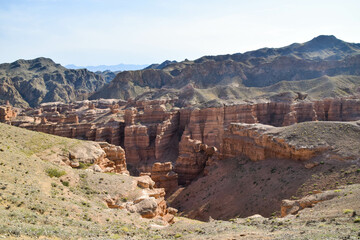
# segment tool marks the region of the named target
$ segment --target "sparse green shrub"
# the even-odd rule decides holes
[[[59,170],[55,168],[49,168],[45,170],[47,171],[46,172],[48,176],[52,178],[52,177],[56,177],[58,178],[66,174],[66,172],[62,170]]]
[[[82,200],[81,204],[86,207],[90,207],[90,203],[83,201]]]
[[[110,236],[110,239],[121,239],[121,236],[117,234],[114,234]]]
[[[62,184],[67,187],[69,187],[69,181],[62,181]]]
[[[84,214],[83,219],[84,220],[88,221],[92,221],[92,219],[86,214]]]
[[[354,219],[354,223],[360,223],[360,217],[358,217]]]
[[[342,212],[345,214],[352,213],[354,211],[351,209],[346,209]]]
[[[51,183],[52,188],[53,187],[57,187],[57,184],[55,183]]]
[[[127,197],[123,197],[121,198],[122,202],[127,202],[128,198]]]
[[[174,237],[177,238],[181,238],[183,236],[179,233],[176,233]]]
[[[92,164],[91,163],[87,163],[79,162],[79,167],[77,168],[81,169],[85,169],[91,166]]]

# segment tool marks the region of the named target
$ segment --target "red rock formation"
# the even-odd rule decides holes
[[[128,163],[135,165],[141,163],[145,164],[151,159],[155,158],[155,149],[150,147],[150,139],[148,133],[148,127],[143,125],[131,125],[125,127],[124,138],[124,142]]]
[[[259,124],[232,123],[226,132],[223,141],[221,152],[222,158],[229,158],[244,155],[254,161],[263,160],[271,158],[275,158],[299,160],[303,161],[308,160],[328,148],[317,148],[301,147],[295,146],[288,142],[284,139],[278,138],[269,132],[275,127],[267,125]]]
[[[41,117],[41,124],[46,124],[47,122],[47,121],[46,117],[42,116],[44,117]]]
[[[176,189],[178,185],[178,175],[173,171],[173,167],[171,162],[162,163],[158,162],[157,162],[153,164],[151,171],[151,178],[155,183],[155,187],[162,188],[164,188],[167,194],[169,194],[176,190]]]
[[[157,105],[153,106],[148,104],[140,105],[138,110],[134,108],[129,108],[125,110],[125,117],[124,144],[127,157],[129,164],[144,172],[150,172],[153,163],[157,161],[163,162],[175,160],[177,156],[179,115],[179,112],[175,111],[167,111],[164,105]]]
[[[78,124],[79,122],[79,117],[75,114],[69,114],[64,118],[63,123]]]
[[[23,118],[17,121],[13,119],[12,124],[33,130],[67,137],[98,141],[105,141],[111,144],[124,146],[129,168],[134,169],[134,173],[145,172],[150,172],[154,162],[172,162],[179,174],[179,181],[183,183],[188,182],[203,170],[204,164],[210,159],[196,146],[203,143],[208,147],[214,147],[223,151],[224,131],[232,122],[259,123],[277,126],[285,126],[304,121],[347,121],[360,119],[360,100],[356,98],[331,98],[314,101],[306,100],[298,94],[289,96],[285,95],[273,101],[266,100],[259,100],[255,102],[245,102],[235,105],[227,105],[214,108],[193,109],[189,108],[181,109],[172,106],[173,100],[135,101],[130,99],[126,104],[119,100],[108,100],[82,101],[71,104],[53,103],[42,104],[40,114],[35,114],[33,110],[24,112],[30,116],[45,117],[47,122],[36,121],[26,124]],[[258,152],[258,156],[253,159],[263,159]],[[230,155],[238,154],[235,150]]]
[[[205,169],[206,163],[215,153],[217,151],[215,147],[210,147],[207,145],[200,142],[202,141],[191,139],[186,130],[182,137],[181,141],[179,145],[179,156],[176,161],[175,172],[179,174],[179,184],[183,185],[184,184],[188,184],[195,178]]]
[[[9,105],[1,106],[0,107],[0,122],[7,122],[12,120],[12,119],[16,118],[17,114],[17,111],[14,109],[8,104]]]
[[[119,105],[117,104],[115,104],[110,107],[111,111],[112,114],[119,113],[120,112]]]
[[[125,152],[120,146],[116,146],[108,143],[106,142],[100,142],[99,144],[102,149],[104,150],[106,155],[105,158],[99,159],[95,162],[104,172],[112,172],[124,174],[129,174],[126,163]]]
[[[178,135],[177,135],[179,124],[179,112],[173,112],[167,116],[165,120],[157,125],[155,141],[155,158],[160,161],[163,161],[167,159],[171,160],[176,158],[178,153]]]

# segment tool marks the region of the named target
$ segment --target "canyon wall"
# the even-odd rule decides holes
[[[229,158],[241,155],[247,156],[251,161],[256,161],[274,158],[275,159],[290,159],[300,161],[305,161],[328,149],[327,147],[319,147],[297,146],[282,138],[278,137],[270,131],[276,128],[268,125],[258,124],[232,123],[229,127],[224,136],[221,152],[221,158]]]
[[[261,129],[254,130],[238,125],[231,125],[231,123],[258,123],[275,126],[285,126],[308,121],[352,121],[360,119],[360,98],[330,98],[313,101],[300,99],[306,99],[298,94],[297,98],[270,101],[260,100],[256,102],[246,102],[239,104],[208,108],[182,109],[176,108],[173,100],[134,101],[108,100],[83,101],[72,104],[63,104],[57,103],[43,104],[41,108],[23,111],[11,124],[29,129],[66,137],[105,142],[125,148],[128,167],[131,174],[137,175],[143,172],[151,173],[155,163],[172,162],[180,184],[187,184],[203,172],[206,162],[219,156],[230,157],[239,154],[244,154],[255,160],[278,156],[285,158],[305,160],[314,155],[310,152],[301,152],[283,144],[280,139],[275,140],[278,145],[274,145],[274,139],[257,136]],[[257,151],[250,150],[249,146],[254,144]],[[233,139],[239,139],[237,143],[232,143]]]

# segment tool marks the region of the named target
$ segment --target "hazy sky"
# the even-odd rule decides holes
[[[342,40],[360,43],[360,0],[354,0],[211,0],[77,0],[0,0],[0,62],[10,62],[20,59],[31,59],[41,56],[48,57],[61,64],[91,65],[128,63],[141,64],[159,63],[167,59],[172,60],[196,59],[204,55],[228,54],[247,51],[265,47],[280,47],[295,42],[305,42],[320,34],[334,35]]]

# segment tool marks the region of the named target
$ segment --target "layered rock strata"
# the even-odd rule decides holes
[[[214,146],[210,147],[206,144],[204,144],[200,141],[191,139],[189,135],[186,134],[187,131],[185,131],[180,142],[179,147],[179,156],[176,161],[175,170],[179,175],[179,184],[184,185],[188,184],[201,173],[204,169],[208,160],[214,156],[217,150]]]
[[[155,182],[155,187],[162,188],[164,188],[167,194],[170,194],[177,189],[178,185],[178,174],[173,171],[173,166],[171,162],[159,163],[161,162],[157,162],[153,164],[150,175],[152,180]]]
[[[125,152],[120,146],[116,146],[108,143],[106,142],[100,142],[99,144],[102,149],[104,150],[105,154],[105,158],[100,159],[95,163],[105,172],[111,172],[125,174],[129,174],[126,163]]]
[[[66,137],[105,142],[118,146],[122,146],[126,152],[128,168],[132,174],[138,174],[143,171],[151,173],[154,162],[173,162],[174,170],[179,176],[179,183],[184,184],[189,182],[202,172],[207,161],[214,158],[206,153],[206,149],[211,148],[225,156],[232,156],[245,153],[249,150],[240,151],[230,150],[230,138],[225,136],[225,130],[234,122],[265,124],[275,126],[285,126],[308,121],[352,121],[360,119],[360,98],[327,98],[322,100],[310,101],[300,94],[294,94],[290,96],[286,96],[278,99],[268,100],[261,100],[217,107],[205,108],[190,108],[180,109],[175,107],[173,100],[130,101],[126,102],[112,99],[106,100],[82,101],[71,104],[55,103],[42,104],[40,109],[26,109],[10,122],[15,125],[29,129]],[[297,150],[290,150],[282,157],[287,157],[291,155],[290,159],[299,159],[308,154],[308,159],[313,153],[301,153]],[[259,160],[275,154],[262,149],[259,153],[246,153],[255,160]],[[243,135],[240,143],[233,143],[239,147],[244,144],[248,146],[254,143],[247,141]],[[265,149],[272,149],[280,154],[283,150],[280,146],[278,150],[272,146]],[[267,145],[272,144],[270,140],[262,139],[256,141],[268,141]]]
[[[316,147],[312,148],[308,146],[298,146],[294,145],[282,138],[279,138],[273,135],[271,131],[276,127],[268,126],[270,125],[256,124],[232,123],[226,132],[223,141],[221,152],[221,158],[229,158],[244,155],[253,161],[266,160],[264,159],[275,158],[288,159],[304,161],[308,160],[320,153],[328,149],[327,147]]]
[[[124,121],[125,119],[124,139],[124,143],[128,164],[133,166],[143,172],[150,172],[153,164],[157,162],[175,161],[178,151],[178,136],[179,112],[173,109],[167,110],[163,102],[156,101],[137,105],[137,108],[132,107],[125,110]]]

